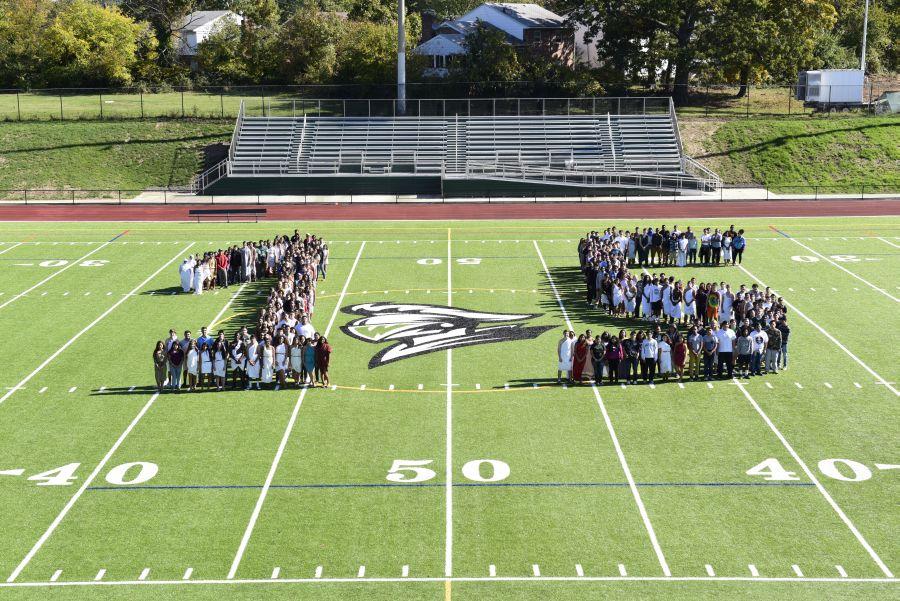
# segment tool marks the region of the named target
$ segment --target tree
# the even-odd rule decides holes
[[[492,94],[502,90],[504,83],[520,81],[523,73],[523,68],[516,49],[508,43],[505,33],[485,23],[479,21],[473,31],[466,36],[465,41],[466,54],[462,55],[451,72],[452,79],[469,87],[469,95]]]
[[[346,27],[341,18],[332,13],[323,13],[315,8],[301,7],[281,28],[277,45],[279,56],[279,74],[283,81],[295,84],[312,84],[330,81],[334,75],[337,68],[337,50],[338,42],[346,33]]]
[[[153,30],[154,35],[158,43],[157,61],[161,72],[165,74],[172,74],[180,69],[176,44],[176,32],[183,26],[185,18],[194,11],[199,9],[199,0],[119,0],[119,4],[124,12],[129,15],[137,21],[145,21],[149,23]]]
[[[197,47],[197,61],[201,72],[212,82],[221,85],[247,83],[252,81],[251,77],[246,68],[241,46],[241,28],[235,23],[229,22],[215,31]]]
[[[50,0],[0,0],[0,85],[6,86],[29,87],[37,83],[43,68],[43,58],[37,50],[41,47],[45,29],[51,17],[51,12],[56,4]]]
[[[52,85],[91,85],[112,86],[129,84],[132,79],[131,69],[136,65],[138,45],[145,29],[114,7],[104,7],[85,0],[71,0],[61,6],[52,23],[45,33],[41,46],[45,62],[44,79]]]
[[[374,85],[382,85],[396,80],[396,55],[397,49],[396,24],[380,24],[368,22],[349,22],[344,33],[337,46],[337,57],[336,78],[340,83]]]
[[[811,61],[816,42],[834,23],[835,13],[832,5],[826,0],[722,0],[717,7],[715,25],[705,30],[703,44],[711,63],[717,64],[727,79],[737,77],[739,84],[738,98],[744,96],[753,73],[759,79],[773,79],[777,81],[789,81],[795,77],[800,68]]]

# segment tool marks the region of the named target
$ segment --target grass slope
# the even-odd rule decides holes
[[[146,188],[186,184],[202,166],[202,148],[210,144],[229,141],[233,128],[233,121],[170,120],[146,121],[0,123],[0,189],[118,189],[141,190]]]
[[[900,184],[900,119],[893,117],[868,118],[864,117],[839,118],[818,117],[797,119],[765,118],[745,120],[683,120],[680,125],[690,154],[718,173],[728,183],[764,183],[775,189],[789,189],[794,185],[836,186],[848,190],[863,184],[879,184],[895,191]]]

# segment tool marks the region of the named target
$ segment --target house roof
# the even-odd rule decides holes
[[[488,3],[484,4],[518,21],[528,28],[558,28],[566,26],[566,18],[535,4],[527,3],[504,3]]]
[[[415,48],[415,53],[428,56],[444,56],[465,54],[465,36],[461,34],[439,34]]]
[[[191,13],[184,18],[178,28],[180,31],[195,31],[200,28],[227,15],[238,16],[231,11],[196,11]]]

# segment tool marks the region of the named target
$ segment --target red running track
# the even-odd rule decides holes
[[[267,220],[445,220],[478,219],[629,219],[654,218],[868,216],[900,214],[900,199],[875,200],[806,200],[703,202],[622,202],[471,203],[459,202],[437,203],[295,204],[265,204]],[[108,205],[104,204],[64,205],[45,204],[41,205],[0,205],[0,221],[194,221],[187,213],[193,208],[202,209],[219,208],[209,204],[187,205]],[[228,204],[220,208],[261,208],[255,204]]]

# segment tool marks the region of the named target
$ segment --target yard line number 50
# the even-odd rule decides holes
[[[391,482],[411,484],[425,482],[432,479],[436,476],[436,471],[424,466],[431,464],[434,460],[412,460],[396,459],[392,464],[386,476],[387,480]],[[462,468],[462,473],[467,479],[477,482],[495,482],[505,480],[510,474],[510,468],[508,464],[502,461],[491,459],[477,459],[465,463]],[[484,475],[483,467],[490,468],[490,475]]]

